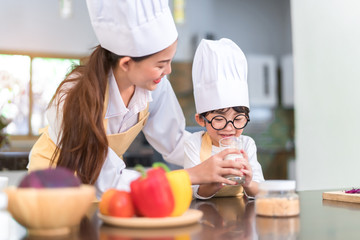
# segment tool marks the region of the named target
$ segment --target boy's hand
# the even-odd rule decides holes
[[[242,185],[245,187],[249,187],[250,184],[252,180],[253,176],[252,168],[251,167],[248,160],[248,156],[246,152],[245,152],[242,148],[241,153],[243,156],[244,157],[236,160],[242,164],[242,168],[240,170],[243,174],[245,177],[245,181]]]
[[[241,163],[243,167],[241,170],[242,173],[245,177],[245,181],[242,185],[247,196],[250,197],[254,197],[258,192],[258,183],[254,181],[252,181],[253,175],[252,169],[249,163],[247,153],[243,150],[241,150],[241,154],[242,153],[244,158],[238,159],[237,162]]]
[[[221,183],[231,185],[236,185],[236,182],[227,179],[223,176],[230,175],[234,175],[241,176],[244,174],[239,170],[243,168],[243,163],[238,161],[228,160],[224,160],[225,156],[229,154],[239,154],[241,150],[233,149],[226,149],[214,155],[200,164],[195,166],[191,168],[186,169],[190,176],[191,181],[193,185],[209,183]]]

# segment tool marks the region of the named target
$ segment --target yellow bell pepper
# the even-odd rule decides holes
[[[168,180],[173,193],[175,204],[174,208],[170,216],[180,216],[185,213],[188,209],[191,203],[192,199],[192,192],[191,183],[189,175],[187,171],[182,169],[178,170],[170,171],[165,164],[161,163],[154,163],[153,166],[154,167],[160,166],[165,169],[166,173],[166,177]]]
[[[170,216],[179,216],[186,212],[188,209],[190,205],[192,198],[192,191],[190,178],[188,172],[185,170],[174,170],[176,171],[171,171],[166,173],[167,178],[169,182],[174,195],[175,205],[174,209]]]

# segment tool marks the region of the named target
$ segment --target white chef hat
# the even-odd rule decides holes
[[[244,54],[240,48],[232,41],[229,39],[223,38],[219,40],[201,40],[194,57],[192,73],[196,111],[197,113],[201,113],[213,110],[238,106],[245,106],[249,108],[249,103],[247,79],[247,62]]]
[[[123,56],[140,57],[155,53],[166,48],[176,41],[178,35],[174,21],[168,4],[168,0],[103,0],[87,0],[87,4],[92,25],[99,42],[102,47],[118,55]]]

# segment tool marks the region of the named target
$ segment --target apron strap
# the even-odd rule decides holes
[[[200,161],[202,162],[211,157],[212,151],[212,142],[210,137],[208,133],[206,132],[205,132],[202,137],[201,145],[200,156]]]
[[[107,134],[108,143],[110,148],[114,151],[119,158],[123,159],[123,155],[131,144],[142,129],[145,125],[149,116],[149,103],[148,103],[146,108],[140,112],[139,111],[138,117],[138,121],[136,124],[126,131],[121,133],[111,134]],[[107,84],[105,95],[104,106],[103,121],[105,132],[107,131],[108,121],[109,120],[105,117],[107,110],[109,99],[109,84]]]
[[[109,84],[108,82],[106,87],[105,94],[104,104],[103,113],[103,119],[104,119],[103,121],[105,132],[106,133],[108,121],[109,120],[105,118],[107,110],[108,103],[109,99]]]
[[[56,166],[56,164],[58,156],[57,156],[55,160],[54,165],[51,165],[51,159],[53,154],[56,149],[56,145],[51,139],[48,132],[48,126],[39,130],[40,136],[33,146],[29,155],[28,171],[32,171]]]

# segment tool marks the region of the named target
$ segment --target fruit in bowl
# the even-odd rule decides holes
[[[101,216],[109,217],[126,218],[139,217],[154,218],[177,217],[182,216],[189,208],[192,198],[192,191],[190,178],[186,170],[178,170],[172,171],[163,163],[155,162],[153,167],[147,170],[142,165],[138,165],[134,168],[141,173],[141,176],[134,180],[130,184],[130,191],[119,190],[115,188],[111,188],[104,192],[99,203],[99,208]]]
[[[72,187],[80,187],[81,183],[80,179],[74,175],[71,171],[67,169],[62,167],[57,167],[59,168],[51,169],[39,170],[31,172],[22,179],[19,185],[19,188],[51,188]]]
[[[72,228],[76,227],[89,209],[95,197],[95,189],[92,185],[81,184],[81,181],[70,170],[59,167],[58,168],[33,171],[23,178],[18,187],[10,187],[4,190],[8,196],[8,210],[16,221],[28,229],[29,235],[42,235],[46,236],[57,235],[62,235],[70,233]]]

